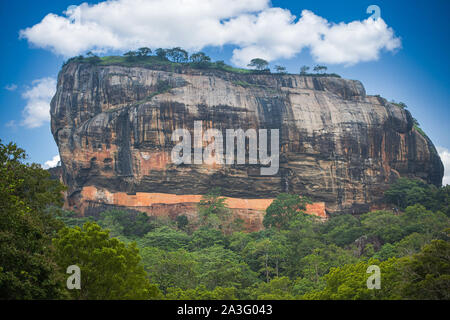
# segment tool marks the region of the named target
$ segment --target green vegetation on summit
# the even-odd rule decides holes
[[[191,53],[191,55],[183,49],[178,47],[170,49],[157,48],[154,52],[149,48],[144,47],[134,51],[127,52],[122,56],[107,56],[101,57],[97,56],[91,52],[87,52],[86,56],[81,55],[69,59],[63,64],[66,65],[73,62],[94,64],[102,66],[115,65],[130,67],[165,68],[169,68],[169,70],[174,70],[181,67],[188,67],[193,69],[216,70],[241,74],[272,74],[269,68],[269,64],[266,60],[259,58],[254,58],[248,65],[251,69],[232,67],[221,60],[213,62],[211,58],[202,52]],[[341,77],[334,73],[326,74],[327,66],[316,65],[313,69],[315,73],[307,73],[310,67],[303,66],[299,75],[321,77],[325,76],[332,77]],[[277,75],[287,74],[285,67],[278,65],[274,67]]]

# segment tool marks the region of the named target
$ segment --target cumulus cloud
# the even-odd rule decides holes
[[[56,53],[67,57],[76,55],[90,50],[100,53],[116,50],[124,50],[135,49],[141,46],[156,47],[171,47],[180,46],[190,50],[199,50],[207,46],[236,45],[232,59],[233,63],[244,66],[253,58],[258,57],[271,61],[281,58],[290,58],[304,49],[309,48],[314,59],[322,63],[340,63],[349,65],[363,61],[376,60],[382,50],[393,51],[401,46],[401,41],[381,18],[375,20],[369,19],[347,23],[332,23],[308,10],[303,10],[299,19],[287,9],[272,7],[269,0],[109,0],[93,5],[85,3],[78,6],[71,6],[61,15],[50,13],[39,23],[20,32],[20,37],[26,39],[34,46],[49,49]]]
[[[56,80],[53,78],[43,78],[32,81],[32,86],[25,91],[22,96],[27,102],[22,114],[23,118],[21,125],[30,128],[37,128],[50,120],[50,102],[56,90]]]
[[[442,147],[437,147],[437,150],[440,156],[444,166],[444,172],[443,185],[450,185],[450,150]]]
[[[14,91],[19,87],[15,84],[11,84],[7,85],[3,88],[6,89],[8,91]]]
[[[60,156],[59,155],[55,155],[52,159],[45,162],[43,166],[44,169],[47,169],[55,167],[59,164],[60,160]]]

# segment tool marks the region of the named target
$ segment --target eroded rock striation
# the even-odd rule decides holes
[[[214,70],[193,69],[186,67],[130,67],[115,65],[103,66],[80,62],[73,62],[64,66],[58,77],[57,91],[51,103],[51,128],[60,152],[64,182],[68,185],[66,206],[86,214],[108,207],[124,207],[137,209],[153,214],[166,214],[172,216],[180,214],[195,215],[195,201],[213,187],[220,187],[224,196],[229,197],[237,212],[250,224],[257,229],[262,219],[263,208],[281,192],[292,192],[312,198],[317,204],[310,209],[319,215],[343,212],[358,213],[364,212],[379,201],[388,185],[399,176],[420,178],[435,185],[442,185],[443,165],[431,141],[416,130],[410,113],[380,97],[367,95],[361,82],[332,77],[268,74],[243,74]],[[228,129],[280,129],[280,168],[275,176],[261,176],[259,165],[176,165],[171,162],[171,151],[175,143],[171,139],[172,132],[179,128],[193,129],[195,120],[201,120],[205,129],[214,128],[224,131]]]

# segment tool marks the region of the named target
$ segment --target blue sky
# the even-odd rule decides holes
[[[182,35],[182,41],[173,36],[171,43],[186,47],[195,42],[192,46],[199,46],[215,60],[224,60],[232,65],[245,60],[248,55],[247,50],[280,50],[278,55],[268,56],[272,66],[278,64],[286,66],[289,72],[297,73],[301,65],[313,65],[325,60],[330,72],[335,72],[346,78],[361,80],[369,94],[379,94],[389,100],[403,101],[435,144],[440,147],[450,149],[448,122],[450,118],[449,52],[450,24],[448,17],[450,10],[450,1],[442,0],[414,1],[334,1],[302,1],[274,0],[267,6],[287,10],[298,19],[305,8],[330,23],[349,23],[368,19],[366,8],[373,3],[381,8],[381,18],[401,42],[401,46],[392,50],[384,49],[377,50],[378,58],[371,59],[366,53],[359,54],[359,58],[347,58],[335,64],[334,57],[321,53],[314,55],[308,46],[300,50],[294,45],[286,50],[294,50],[294,54],[282,50],[283,43],[278,43],[277,36],[290,33],[286,26],[274,27],[275,36],[261,39],[261,35],[255,35],[255,41],[242,50],[242,45],[225,40],[223,45],[215,45],[215,39],[210,39],[207,33],[193,40]],[[69,44],[64,46],[60,43],[67,38],[63,33],[61,38],[49,39],[50,30],[37,30],[19,39],[19,31],[39,24],[50,12],[64,18],[63,12],[71,5],[79,5],[84,1],[66,0],[51,1],[47,0],[29,1],[0,1],[0,32],[3,43],[0,53],[0,137],[3,142],[13,141],[28,151],[30,161],[42,163],[53,158],[58,152],[50,130],[50,123],[32,108],[44,108],[61,65],[72,53],[89,51],[75,45],[93,46],[84,37],[69,39]],[[106,43],[100,48],[105,54],[125,52],[124,48]],[[161,19],[160,26],[156,21],[151,27],[165,30],[177,23]],[[91,18],[107,25],[113,17],[92,17],[96,12],[90,12]],[[258,11],[264,0],[249,0],[255,8],[247,11]],[[244,14],[239,6],[229,13],[230,17]],[[127,27],[140,21],[138,17],[125,22]],[[218,3],[217,10],[229,10]],[[157,21],[159,16],[151,16],[150,20]],[[227,36],[232,38],[233,32],[228,30]],[[189,23],[189,11],[184,18]],[[193,20],[198,12],[192,10]],[[54,24],[48,24],[48,28],[54,28]],[[289,45],[296,42],[287,39]],[[158,45],[164,40],[155,40]],[[94,5],[100,1],[90,1]]]

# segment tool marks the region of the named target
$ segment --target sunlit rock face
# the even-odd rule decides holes
[[[409,112],[379,97],[366,95],[364,87],[359,81],[328,77],[268,74],[239,74],[216,70],[197,70],[184,67],[173,68],[165,67],[154,68],[92,65],[87,63],[72,62],[64,66],[58,77],[57,92],[51,103],[52,132],[60,151],[64,183],[68,185],[66,206],[84,213],[94,213],[106,207],[116,206],[132,208],[159,215],[195,214],[195,199],[216,187],[220,187],[224,196],[248,202],[248,208],[241,204],[235,211],[253,223],[252,215],[259,211],[281,192],[295,193],[309,197],[322,208],[313,214],[323,215],[347,212],[360,214],[378,203],[389,183],[401,176],[419,178],[436,185],[442,182],[443,166],[432,142],[416,130]],[[225,129],[279,129],[280,162],[278,172],[272,176],[260,175],[260,165],[175,165],[171,160],[171,151],[176,143],[171,140],[173,130],[181,128],[189,129],[193,133],[194,121],[202,121],[203,129],[216,128],[225,134]],[[177,201],[169,200],[176,195]]]

